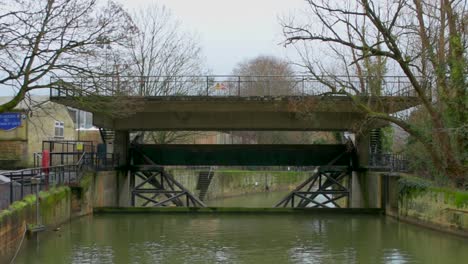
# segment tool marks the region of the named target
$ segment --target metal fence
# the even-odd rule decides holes
[[[33,178],[39,179],[39,190],[44,190],[56,186],[71,185],[78,184],[84,171],[92,169],[95,170],[104,170],[113,169],[119,165],[119,160],[117,155],[110,153],[82,153],[51,153],[51,157],[57,157],[56,160],[62,160],[69,161],[73,164],[63,164],[46,167],[37,167],[14,171],[8,171],[0,172],[0,211],[6,208],[12,203],[16,201],[21,200],[27,195],[35,193],[36,185],[32,183]],[[73,163],[71,161],[78,160]]]
[[[416,96],[415,92],[407,78],[402,76],[386,76],[376,84],[376,80],[363,80],[358,77],[341,76],[324,77],[327,81],[320,80],[311,76],[302,75],[288,76],[244,76],[222,75],[212,75],[208,76],[102,76],[78,78],[68,77],[54,78],[51,83],[55,83],[50,91],[50,97],[74,97],[91,95],[110,96],[228,96],[244,97],[249,96],[297,96],[312,95],[316,96],[330,94],[332,87],[337,91],[344,90],[353,94],[391,96]],[[378,92],[371,92],[376,85],[380,88]]]
[[[32,183],[34,178],[39,180],[39,190],[46,190],[49,188],[56,186],[68,185],[79,182],[82,170],[81,165],[76,164],[74,165],[64,165],[45,168],[33,168],[16,171],[4,172],[0,174],[2,182],[0,182],[0,209],[5,209],[13,202],[21,200],[26,196],[35,193],[36,185]]]
[[[113,168],[119,165],[119,155],[112,153],[100,153],[92,152],[90,153],[86,152],[82,158],[83,152],[52,152],[48,154],[50,157],[49,166],[70,165],[76,164],[80,159],[83,159],[83,163],[91,167],[96,170]],[[34,153],[34,167],[40,167],[42,164],[42,153]]]
[[[369,168],[374,169],[384,170],[396,172],[405,172],[409,171],[409,162],[404,155],[400,154],[382,153],[375,153],[371,155],[369,161]]]

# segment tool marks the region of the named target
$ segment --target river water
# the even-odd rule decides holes
[[[80,218],[61,227],[59,231],[48,231],[41,234],[37,241],[26,241],[15,263],[195,263],[445,263],[468,263],[468,240],[458,237],[399,222],[381,216],[361,215],[318,215],[304,214],[292,215],[240,214],[236,215],[170,214],[140,214],[130,215],[111,214]],[[283,198],[284,194],[271,194],[248,195],[213,202],[218,205],[228,205],[239,206],[234,201],[262,200],[257,198],[267,195]]]

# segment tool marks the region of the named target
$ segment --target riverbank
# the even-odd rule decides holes
[[[387,215],[402,221],[441,231],[458,235],[468,237],[468,192],[444,187],[439,187],[429,181],[425,180],[406,174],[401,174],[398,176],[387,176],[388,189],[386,206],[385,210]]]

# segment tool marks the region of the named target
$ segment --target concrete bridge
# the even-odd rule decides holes
[[[278,76],[246,76],[144,77],[118,77],[110,78],[60,80],[60,85],[51,89],[51,101],[93,113],[95,126],[115,131],[114,151],[122,157],[122,161],[128,165],[133,161],[130,152],[129,132],[165,130],[206,131],[240,130],[253,131],[263,130],[302,131],[353,131],[366,120],[365,115],[355,104],[351,98],[339,93],[330,93],[330,88],[309,77],[299,76],[286,77]],[[354,143],[354,153],[358,156],[355,163],[350,158],[348,167],[354,170],[346,188],[342,183],[348,181],[344,178],[342,164],[335,164],[335,154],[327,155],[317,147],[315,155],[308,155],[312,159],[323,154],[323,161],[309,164],[328,166],[337,166],[335,170],[326,169],[317,171],[308,182],[296,190],[301,202],[295,204],[304,205],[313,186],[319,178],[320,192],[343,187],[350,207],[367,207],[363,202],[368,191],[362,191],[361,185],[374,190],[379,186],[369,187],[369,180],[365,171],[365,166],[368,162],[370,138],[366,131],[388,125],[384,122],[366,122],[366,129],[358,135]],[[187,196],[186,206],[202,204],[164,172],[163,166],[177,164],[175,155],[173,163],[166,158],[177,152],[174,148],[159,146],[159,155],[157,159],[146,152],[138,171],[134,171],[130,179],[129,188],[138,194],[146,193],[135,180],[139,177],[143,183],[152,184],[154,191],[163,189],[163,182],[167,181],[181,190],[165,190],[144,199],[155,205],[162,205],[167,202],[173,202],[177,205],[185,204],[179,199],[183,195]],[[409,83],[397,77],[391,77],[384,81],[379,96],[362,93],[354,95],[354,100],[360,100],[380,111],[391,114],[405,110],[418,105],[419,101],[410,88]],[[297,146],[288,155],[304,155],[304,148],[308,148],[309,153],[315,147]],[[184,157],[201,166],[199,147],[197,152],[191,157]],[[243,151],[249,151],[255,154],[254,146],[243,146]],[[348,84],[352,88],[357,86],[359,80],[351,80]],[[219,154],[233,148],[225,146],[217,150]],[[182,146],[187,154],[196,146]],[[283,205],[294,205],[294,194],[291,203],[285,200]],[[160,195],[168,198],[162,201],[154,199]],[[330,201],[334,202],[334,194],[330,193]],[[275,149],[285,155],[285,150]],[[285,158],[277,164],[284,165]],[[267,157],[259,160],[273,160]],[[337,147],[329,146],[328,151]],[[211,159],[221,164],[221,160]],[[159,93],[147,93],[151,90]],[[322,184],[322,176],[326,181]]]

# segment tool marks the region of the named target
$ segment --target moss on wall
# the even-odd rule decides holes
[[[22,201],[18,201],[14,203],[7,209],[0,212],[0,262],[5,259],[9,259],[9,257],[18,245],[24,234],[28,225],[34,226],[36,223],[36,195],[30,195],[25,197]],[[69,187],[59,187],[57,188],[52,188],[46,192],[40,192],[39,196],[40,202],[41,223],[49,227],[58,225],[70,219],[71,215],[70,203],[71,199],[71,191]]]
[[[459,230],[468,233],[468,192],[454,189],[437,187],[431,182],[415,177],[405,175],[398,180],[398,199],[399,201],[398,216],[416,220],[421,222],[435,225],[443,228]]]
[[[64,187],[52,188],[47,191],[42,191],[39,193],[40,205],[41,212],[46,214],[53,210],[55,205],[65,199],[69,199],[71,191],[69,187],[62,186]],[[9,216],[17,214],[26,209],[35,207],[36,201],[36,195],[27,195],[23,200],[15,202],[9,206],[9,208],[4,210],[0,212],[0,223]]]

